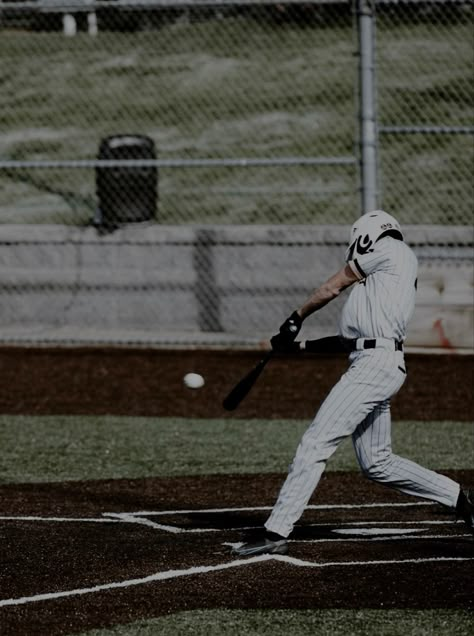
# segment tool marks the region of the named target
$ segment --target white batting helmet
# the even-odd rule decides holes
[[[389,234],[401,240],[404,240],[400,225],[394,217],[382,210],[374,210],[363,215],[353,224],[350,233],[349,242],[349,246],[346,252],[346,261],[352,260],[359,254],[364,254],[370,251],[375,243],[382,235]]]

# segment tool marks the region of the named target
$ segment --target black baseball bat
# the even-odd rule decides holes
[[[256,365],[256,366],[241,379],[230,392],[223,401],[223,408],[229,411],[235,410],[250,391],[266,365],[273,355],[274,351],[270,350]]]

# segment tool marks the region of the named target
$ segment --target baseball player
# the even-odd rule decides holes
[[[437,502],[455,510],[473,533],[474,517],[474,490],[464,490],[453,480],[392,453],[390,400],[400,389],[406,378],[403,348],[408,323],[414,311],[417,282],[417,258],[405,242],[399,223],[394,217],[379,209],[364,215],[352,225],[344,266],[312,294],[308,300],[281,325],[279,332],[271,340],[272,349],[279,352],[294,352],[306,349],[315,352],[349,351],[350,366],[329,393],[300,442],[287,476],[261,536],[234,549],[234,553],[240,556],[288,552],[287,539],[304,510],[324,471],[328,460],[345,437],[351,434],[355,452],[363,474],[370,479],[405,493]],[[341,312],[338,336],[297,343],[296,338],[305,319],[335,298],[345,289],[352,286],[352,290]]]

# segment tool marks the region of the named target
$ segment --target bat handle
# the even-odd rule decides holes
[[[275,353],[273,349],[270,349],[265,355],[260,362],[260,364],[264,365],[273,357],[274,353]]]

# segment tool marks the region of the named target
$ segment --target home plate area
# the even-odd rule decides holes
[[[472,608],[471,584],[474,577],[474,541],[462,522],[456,522],[451,512],[432,502],[406,497],[346,473],[328,473],[291,537],[288,554],[238,558],[231,553],[248,535],[262,527],[283,476],[266,475],[134,480],[7,486],[0,487],[4,505],[0,520],[3,549],[0,583],[0,618],[10,634],[27,633],[33,624],[41,633],[58,634],[132,621],[188,609],[221,607],[240,608]]]

